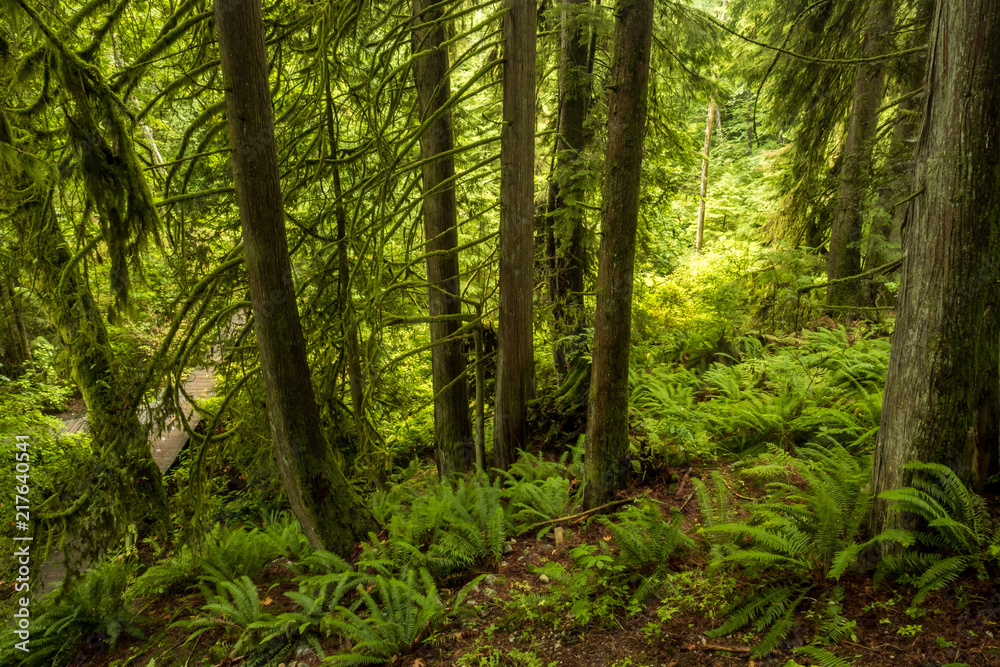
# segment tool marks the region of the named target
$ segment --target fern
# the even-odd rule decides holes
[[[332,621],[332,626],[354,644],[351,652],[332,655],[328,659],[336,665],[376,664],[389,661],[392,657],[412,650],[420,640],[442,625],[447,615],[447,609],[441,600],[431,575],[426,569],[417,570],[409,569],[404,574],[405,579],[375,577],[372,593],[359,586],[357,591],[361,601],[362,614],[343,606],[337,607],[337,615]]]
[[[127,586],[132,573],[131,566],[124,561],[108,561],[92,568],[66,589],[61,589],[48,598],[50,605],[39,613],[32,618],[30,652],[26,654],[13,647],[18,640],[9,627],[1,635],[0,664],[15,664],[31,667],[42,665],[65,664],[76,652],[80,643],[89,637],[105,635],[109,651],[113,651],[123,633],[138,639],[144,636],[138,625],[141,616],[132,611]]]
[[[819,576],[839,578],[869,543],[860,544],[854,540],[871,501],[866,487],[870,474],[868,457],[854,457],[842,446],[834,444],[828,448],[812,445],[799,448],[800,458],[781,457],[789,475],[794,472],[799,485],[781,481],[770,481],[768,501],[751,507],[748,519],[708,525],[702,529],[703,534],[728,537],[729,545],[718,548],[713,567],[738,566],[759,579],[752,592],[734,603],[724,624],[712,632],[713,636],[728,634],[751,623],[759,632],[767,632],[753,653],[759,657],[770,652],[795,624],[795,615]],[[765,460],[766,472],[748,470],[748,474],[771,478],[780,477],[771,457]],[[901,537],[895,534],[882,539]]]
[[[696,543],[676,526],[663,518],[659,506],[651,501],[645,500],[616,515],[617,523],[604,516],[599,517],[599,521],[608,528],[619,550],[616,565],[627,574],[626,582],[639,584],[631,597],[633,606],[644,603],[659,588],[668,569],[668,561],[681,550],[695,551]]]
[[[235,580],[218,582],[215,592],[203,587],[206,604],[200,609],[207,614],[175,622],[172,626],[195,631],[187,637],[185,644],[197,638],[206,631],[220,627],[238,632],[237,639],[229,654],[236,654],[253,640],[251,625],[262,620],[265,615],[262,611],[258,592],[256,586],[250,578],[244,575]]]
[[[913,462],[906,464],[905,469],[912,472],[911,486],[884,492],[878,497],[894,503],[896,510],[918,516],[924,524],[916,530],[897,529],[881,534],[882,539],[887,533],[897,535],[897,540],[910,548],[907,553],[890,555],[881,562],[876,573],[876,584],[887,577],[906,573],[911,576],[917,589],[913,602],[914,606],[921,604],[931,593],[949,586],[968,570],[974,570],[982,576],[988,574],[1000,561],[1000,525],[992,521],[981,498],[967,489],[954,472],[946,466],[934,463]],[[940,551],[952,554],[947,556],[935,552]]]
[[[826,649],[811,645],[800,646],[792,649],[795,654],[801,654],[806,656],[818,667],[851,667],[851,663],[846,659],[840,657]]]

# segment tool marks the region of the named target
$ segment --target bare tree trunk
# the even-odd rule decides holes
[[[462,324],[456,320],[434,321],[438,317],[461,314],[458,254],[457,211],[454,182],[454,160],[450,152],[454,147],[451,111],[443,111],[420,137],[421,157],[426,160],[442,154],[446,155],[423,164],[423,213],[426,242],[429,313],[431,317],[432,369],[435,415],[435,449],[438,472],[441,477],[470,469],[475,455],[466,379],[466,358],[457,333]],[[447,45],[447,23],[441,20],[445,9],[437,0],[413,0],[413,54],[424,53],[412,64],[421,122],[439,112],[450,96],[449,63]]]
[[[703,241],[704,223],[706,211],[706,199],[708,178],[710,146],[713,124],[713,119],[715,111],[715,100],[711,100],[708,108],[703,156],[696,235],[696,253],[701,251]]]
[[[862,209],[865,191],[872,179],[873,151],[884,84],[884,60],[859,64],[847,136],[845,141],[837,202],[832,225],[827,262],[828,280],[832,281],[861,274]],[[890,44],[894,18],[894,8],[890,0],[874,0],[869,8],[862,52],[863,57],[869,58],[885,54]],[[827,289],[826,302],[829,306],[858,306],[869,305],[864,282],[859,279],[830,285]],[[846,315],[838,310],[836,315]]]
[[[527,439],[527,401],[534,396],[533,318],[533,200],[535,109],[536,17],[535,0],[504,0],[505,12],[503,24],[505,42],[503,72],[503,125],[501,133],[500,246],[498,357],[494,425],[494,464],[504,470],[513,462],[517,449],[525,447]]]
[[[942,463],[951,467],[964,482],[979,485],[996,469],[1000,435],[1000,319],[997,312],[1000,301],[1000,224],[1000,137],[996,118],[1000,117],[1000,50],[1000,5],[990,0],[950,0],[937,3],[929,50],[923,124],[918,139],[914,183],[921,194],[910,202],[905,233],[899,304],[873,470],[873,490],[876,494],[905,484],[903,465],[912,460]],[[874,532],[898,524],[884,502],[875,502],[869,519]]]
[[[616,5],[613,59],[610,70],[606,157],[603,191],[601,238],[586,445],[584,506],[594,508],[627,485],[630,471],[628,456],[628,377],[634,262],[647,97],[654,0],[619,0]]]
[[[303,530],[313,546],[346,555],[373,525],[370,516],[352,491],[322,431],[307,361],[305,343],[298,313],[283,218],[283,200],[280,186],[260,0],[216,0],[214,7],[224,83],[237,199],[242,223],[245,259],[274,451],[286,493]]]

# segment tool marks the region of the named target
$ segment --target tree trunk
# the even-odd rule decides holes
[[[921,194],[911,201],[907,215],[899,308],[886,383],[879,435],[874,456],[873,490],[876,494],[905,484],[903,464],[915,460],[948,464],[964,482],[979,486],[997,467],[998,431],[1000,408],[998,365],[1000,358],[1000,271],[996,262],[1000,252],[1000,139],[997,120],[1000,115],[1000,52],[994,47],[1000,40],[1000,5],[990,0],[950,0],[938,2],[928,55],[923,123],[918,140],[914,181]],[[873,531],[880,531],[899,522],[882,501],[875,503],[869,520]]]
[[[422,208],[426,242],[429,313],[432,319],[430,325],[435,424],[435,451],[439,476],[466,471],[473,466],[475,452],[466,378],[466,357],[456,334],[462,324],[459,320],[437,321],[441,316],[461,315],[457,220],[454,159],[449,152],[454,148],[451,111],[444,111],[428,126],[420,137],[421,156],[425,161],[442,154],[448,154],[422,165],[423,193]],[[446,8],[436,0],[413,0],[413,22],[412,48],[414,54],[424,53],[412,64],[421,122],[439,112],[450,97],[449,62],[447,44],[447,22],[441,20]]]
[[[283,203],[279,177],[260,0],[217,0],[214,5],[224,84],[237,200],[242,223],[245,259],[274,451],[286,493],[303,530],[313,546],[346,555],[373,525],[369,515],[352,491],[322,431],[310,375],[296,301],[283,218]]]
[[[619,0],[615,9],[614,55],[609,74],[609,97],[599,265],[586,445],[584,506],[589,509],[602,504],[613,494],[627,485],[630,471],[628,456],[628,376],[634,261],[651,45],[653,17],[653,0]]]
[[[837,202],[832,225],[827,261],[828,280],[833,281],[861,273],[862,208],[866,189],[871,181],[874,158],[872,151],[878,125],[879,109],[883,95],[884,61],[878,60],[859,65],[855,86],[847,136],[845,141]],[[886,54],[891,43],[894,15],[891,0],[874,0],[869,8],[862,52],[863,57],[868,58]],[[831,285],[827,289],[826,300],[827,306],[850,307],[869,305],[864,282],[859,279]],[[838,310],[837,315],[851,315]]]
[[[913,154],[920,117],[919,101],[923,95],[914,95],[901,101],[897,107],[885,176],[885,184],[879,194],[880,210],[869,231],[864,267],[865,273],[898,258],[895,246],[900,240],[900,231],[908,207],[897,204],[907,199],[912,190]],[[910,55],[901,65],[901,96],[912,95],[921,87],[924,78],[925,54]],[[934,0],[922,0],[918,5],[914,21],[917,27],[907,45],[911,48],[927,43]],[[893,276],[886,275],[872,277],[868,282],[871,304],[893,306],[897,302],[885,288],[885,284]]]
[[[5,355],[1,358],[6,358],[11,367],[5,369],[4,374],[19,377],[28,369],[34,369],[29,340],[22,313],[22,305],[9,274],[4,271],[3,281],[0,285],[0,302],[6,303],[6,307],[0,308],[0,310],[7,311],[4,317],[8,335],[8,348]]]
[[[524,447],[527,439],[527,401],[534,396],[533,321],[533,198],[535,111],[536,15],[535,0],[505,0],[503,83],[503,124],[501,132],[500,234],[499,241],[499,311],[498,354],[494,427],[494,464],[504,470],[513,462],[517,449]]]
[[[585,228],[585,212],[582,206],[586,194],[582,177],[580,160],[588,138],[584,125],[590,97],[589,53],[585,23],[580,15],[590,0],[568,0],[563,6],[561,21],[561,44],[559,90],[559,125],[556,143],[556,166],[550,190],[547,220],[551,242],[553,281],[553,357],[558,375],[561,379],[567,370],[566,347],[560,340],[576,332],[584,321],[583,308],[584,280],[587,266],[587,254],[584,246]]]
[[[700,252],[702,247],[705,215],[706,211],[706,200],[708,177],[710,146],[713,124],[713,119],[715,111],[715,99],[711,100],[708,108],[703,156],[699,202],[696,233],[696,252]]]

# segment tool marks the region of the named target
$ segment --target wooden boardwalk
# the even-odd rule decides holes
[[[151,436],[151,451],[161,473],[165,473],[173,464],[179,453],[188,442],[189,436],[175,416],[166,425],[163,431]],[[43,566],[39,579],[41,583],[37,595],[43,595],[51,591],[65,577],[64,556],[61,552],[54,552]],[[209,369],[195,369],[185,381],[185,391],[196,400],[210,397],[214,394],[215,379]],[[74,433],[87,430],[86,411],[60,415],[64,425],[64,433]],[[191,429],[195,428],[200,420],[200,416],[182,394],[180,405]]]

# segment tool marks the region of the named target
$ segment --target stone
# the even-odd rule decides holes
[[[539,582],[543,583],[548,583],[550,582],[550,578],[548,576],[544,574],[540,574],[538,578]]]
[[[505,544],[503,548],[503,554],[506,555],[510,554],[514,551],[510,544]]]
[[[554,530],[555,545],[557,549],[562,547],[564,543],[565,539],[565,530],[561,527],[556,527]]]
[[[482,592],[485,597],[492,598],[496,596],[496,591],[493,589],[489,587],[485,587]]]
[[[488,574],[483,578],[483,583],[488,586],[495,586],[498,582],[498,577],[494,574]]]

